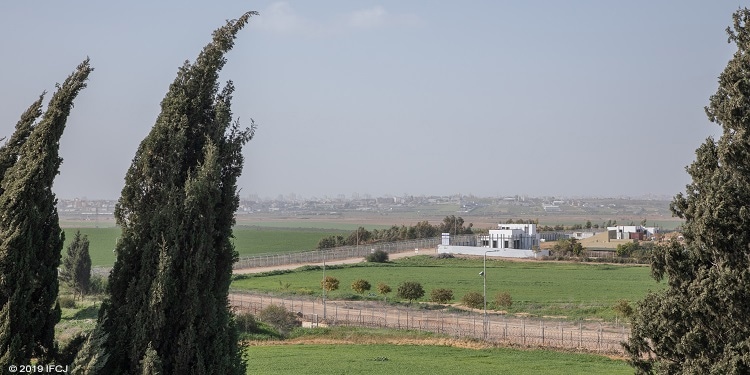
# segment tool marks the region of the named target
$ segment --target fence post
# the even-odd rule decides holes
[[[522,319],[522,323],[523,329],[522,331],[523,341],[524,346],[526,343],[526,336],[525,323],[525,319]]]
[[[473,329],[473,336],[476,337],[476,315],[472,315],[473,321],[473,325],[472,323]]]
[[[582,322],[579,321],[579,348],[582,348]]]
[[[542,339],[542,345],[546,344],[545,343],[545,331],[544,322],[540,320],[541,333]]]

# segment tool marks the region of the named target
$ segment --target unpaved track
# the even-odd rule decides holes
[[[376,301],[327,301],[325,307],[320,299],[305,299],[293,297],[277,297],[259,294],[232,293],[229,300],[236,310],[256,314],[265,307],[272,304],[281,306],[298,313],[307,326],[326,325],[408,329],[435,332],[459,338],[484,339],[484,328],[481,311],[458,313],[446,312],[442,310],[427,310],[387,304]],[[580,324],[571,321],[527,319],[493,313],[488,315],[488,324],[486,342],[527,347],[538,347],[559,348],[619,355],[624,354],[619,342],[626,340],[629,332],[624,328],[592,322]]]
[[[237,269],[233,269],[233,274],[246,274],[259,273],[280,270],[290,270],[305,266],[323,266],[323,262],[319,262],[315,263],[299,263],[266,267],[261,267]],[[436,254],[436,249],[427,249],[423,248],[416,252],[412,250],[404,252],[393,253],[389,253],[389,260],[393,260],[416,255],[432,255]],[[364,262],[364,257],[358,257],[356,258],[352,258],[340,260],[328,261],[324,264],[329,265],[353,264],[356,263]]]

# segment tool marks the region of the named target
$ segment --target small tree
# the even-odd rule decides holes
[[[378,293],[384,297],[384,301],[388,300],[386,295],[392,292],[392,288],[388,285],[384,283],[379,283],[377,287],[378,291]]]
[[[419,299],[424,296],[425,292],[422,286],[419,282],[408,281],[400,284],[397,290],[397,294],[400,298],[409,300],[410,305],[413,300]]]
[[[91,277],[91,260],[89,252],[89,241],[87,235],[81,235],[80,231],[77,231],[72,241],[68,246],[66,256],[63,260],[60,275],[60,279],[67,283],[73,289],[74,297],[77,295],[82,299],[85,294],[89,293]]]
[[[495,303],[497,307],[501,307],[508,308],[512,306],[513,302],[510,293],[506,292],[499,292],[495,297]]]
[[[301,322],[297,320],[297,316],[292,312],[281,306],[272,304],[261,310],[258,317],[261,321],[271,325],[278,330],[281,335],[284,336],[295,327],[301,326]]]
[[[462,298],[462,302],[465,306],[476,309],[483,308],[484,302],[484,297],[482,293],[476,292],[467,292]]]
[[[352,289],[359,294],[363,294],[365,291],[369,291],[371,288],[371,284],[367,281],[363,279],[359,279],[354,281],[351,285]]]
[[[619,299],[616,303],[612,308],[619,316],[625,319],[631,319],[635,311],[631,305],[630,305],[629,301],[624,299]]]
[[[327,276],[322,280],[321,281],[321,286],[325,291],[330,292],[338,289],[339,287],[339,280],[336,278],[332,276]]]
[[[382,250],[377,250],[369,254],[365,258],[367,262],[378,263],[384,263],[388,262],[389,258],[389,254],[386,251]]]
[[[453,291],[449,289],[442,288],[432,289],[430,296],[430,300],[433,302],[444,304],[448,302],[453,299]]]

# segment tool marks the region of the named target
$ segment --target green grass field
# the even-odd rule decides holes
[[[650,269],[646,266],[632,266],[552,262],[520,262],[489,259],[487,263],[487,292],[488,306],[492,306],[494,297],[498,292],[509,292],[514,304],[506,310],[510,313],[527,313],[537,316],[563,316],[569,319],[584,318],[594,318],[614,320],[615,316],[612,306],[620,299],[634,301],[642,299],[649,289],[655,290],[663,287],[650,278]],[[482,268],[482,259],[434,259],[428,256],[415,256],[384,264],[373,264],[365,263],[328,269],[325,275],[337,277],[341,283],[339,289],[328,294],[332,300],[350,298],[354,293],[350,286],[354,280],[361,278],[369,281],[373,288],[370,292],[376,292],[376,285],[382,282],[390,285],[394,292],[389,295],[389,300],[396,299],[397,286],[404,281],[416,281],[422,284],[426,294],[421,300],[427,302],[431,290],[437,288],[453,289],[454,301],[459,301],[462,296],[470,291],[482,293],[482,277],[478,275]],[[270,276],[254,275],[233,281],[231,288],[241,290],[267,291],[278,293],[321,294],[319,283],[322,277],[322,270],[316,269]]]
[[[235,246],[241,257],[255,254],[293,252],[315,249],[321,238],[332,235],[348,235],[348,231],[332,229],[297,228],[282,228],[251,226],[236,226],[234,230],[234,240]],[[67,247],[77,230],[88,236],[90,243],[89,251],[92,259],[93,267],[102,266],[106,267],[113,265],[115,260],[114,247],[117,239],[121,233],[120,228],[116,227],[97,228],[93,227],[70,227],[65,229],[65,242],[62,255],[65,256]]]
[[[498,348],[488,349],[469,349],[446,346],[412,345],[340,345],[301,344],[297,345],[254,346],[246,349],[249,360],[246,374],[385,374],[433,375],[438,374],[513,374],[517,375],[530,374],[545,374],[549,375],[564,374],[632,374],[633,370],[623,361],[594,355],[565,353],[542,350],[525,350]]]

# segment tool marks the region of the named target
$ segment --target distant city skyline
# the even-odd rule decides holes
[[[272,198],[294,194],[304,197],[365,195],[380,196],[472,194],[483,198],[517,195],[577,197],[674,196],[691,181],[684,168],[694,160],[694,151],[708,136],[718,137],[721,129],[708,121],[703,109],[718,86],[718,77],[735,50],[724,32],[740,3],[695,1],[569,2],[474,2],[462,5],[421,1],[342,2],[262,1],[254,3],[181,1],[111,3],[85,0],[73,2],[7,2],[0,5],[0,47],[5,53],[0,65],[0,137],[10,135],[20,115],[42,91],[51,92],[88,55],[94,68],[88,87],[77,98],[61,143],[62,168],[53,188],[59,198],[118,199],[130,161],[158,115],[160,102],[184,60],[193,60],[218,26],[250,9],[261,11],[239,35],[221,78],[235,83],[233,114],[247,127],[252,117],[259,125],[256,137],[245,147],[245,168],[239,183],[241,197],[256,196]]]

